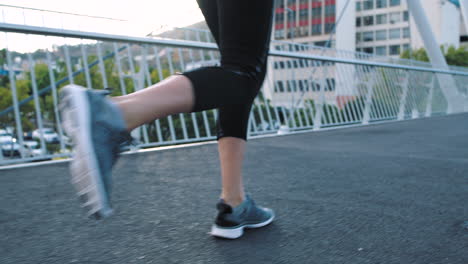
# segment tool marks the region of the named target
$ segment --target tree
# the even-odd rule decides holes
[[[0,111],[12,105],[12,96],[9,88],[0,86]],[[1,115],[0,118],[0,127],[4,127],[11,123],[12,119],[12,115],[11,113],[7,115]]]
[[[25,104],[20,107],[21,119],[23,129],[29,129],[33,127],[33,122],[32,124],[31,119],[34,115],[34,105],[32,101],[26,104]],[[31,82],[28,80],[16,80],[16,92],[18,101],[28,98],[31,91]],[[11,91],[10,84],[6,87],[0,87],[0,111],[5,109],[13,105],[13,99]],[[15,126],[14,114],[11,111],[9,114],[0,116],[0,127]]]
[[[449,65],[455,65],[459,66],[468,67],[468,49],[461,47],[460,46],[457,50],[452,46],[448,48],[446,54],[445,52],[445,57]]]
[[[449,65],[468,67],[468,49],[461,47],[457,49],[451,45],[446,52],[444,47],[441,47],[442,52],[446,60]],[[399,57],[406,59],[411,59],[428,62],[430,61],[426,51],[423,47],[419,49],[410,51],[411,50],[405,50]]]
[[[4,67],[3,66],[6,62],[6,49],[1,49],[0,52],[0,67]]]

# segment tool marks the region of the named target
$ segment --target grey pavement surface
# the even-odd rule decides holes
[[[463,228],[464,221],[468,219],[468,114],[460,114],[446,117],[441,117],[259,139],[249,141],[245,165],[245,180],[248,191],[259,204],[273,208],[278,218],[270,225],[261,229],[247,231],[243,237],[234,241],[213,238],[207,234],[214,219],[216,203],[220,188],[218,157],[215,144],[122,156],[116,167],[113,201],[117,212],[110,219],[99,221],[86,219],[70,186],[67,163],[17,169],[0,170],[0,263],[276,263],[416,263],[427,264],[431,263],[468,264],[468,229]]]

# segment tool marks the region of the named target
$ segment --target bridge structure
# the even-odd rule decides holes
[[[174,73],[198,65],[218,64],[219,55],[215,46],[204,31],[194,31],[195,40],[182,40],[127,36],[4,22],[0,26],[3,37],[3,68],[7,74],[0,83],[0,130],[12,140],[3,144],[0,153],[0,263],[134,263],[467,263],[468,207],[467,176],[468,72],[464,67],[436,68],[427,63],[385,58],[366,54],[285,42],[272,42],[266,82],[254,103],[249,124],[249,147],[245,166],[248,191],[260,202],[277,210],[278,218],[272,225],[262,230],[247,232],[246,236],[237,241],[216,240],[206,234],[212,221],[219,188],[219,173],[215,142],[216,110],[174,115],[146,124],[133,132],[134,144],[128,146],[115,171],[116,187],[114,196],[117,213],[112,219],[97,223],[83,218],[68,182],[68,164],[71,153],[70,143],[61,130],[57,94],[61,87],[72,83],[95,89],[112,88],[112,95],[123,95],[151,85]],[[41,50],[22,53],[15,51],[14,42],[19,38],[34,44],[47,43]],[[35,141],[40,151],[33,152],[26,142]]]

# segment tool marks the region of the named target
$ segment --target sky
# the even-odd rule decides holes
[[[124,0],[82,0],[78,1],[62,0],[0,0],[0,23],[2,22],[61,28],[76,30],[90,31],[133,36],[145,36],[151,32],[156,32],[173,27],[184,27],[195,23],[204,20],[203,16],[197,4],[196,0]],[[69,15],[19,9],[5,7],[1,5],[10,5],[48,10],[119,19],[125,21],[91,18]],[[15,46],[16,51],[31,49],[31,46],[18,40],[18,37],[8,33],[7,41],[9,46]],[[0,42],[4,39],[0,35]]]

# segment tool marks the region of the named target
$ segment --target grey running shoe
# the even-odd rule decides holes
[[[257,228],[265,226],[272,222],[275,216],[273,211],[270,209],[257,206],[253,200],[247,195],[246,199],[238,206],[234,208],[227,204],[222,199],[217,203],[218,215],[215,222],[211,230],[211,235],[224,238],[233,239],[239,238],[243,233],[244,228]]]
[[[71,180],[89,216],[93,216],[98,219],[109,216],[112,212],[110,204],[111,178],[112,168],[120,154],[120,144],[130,137],[121,113],[117,106],[107,98],[109,91],[88,89],[75,85],[68,85],[60,90],[60,109],[62,120],[62,125],[65,131],[72,139],[74,146],[74,155],[70,164]]]

